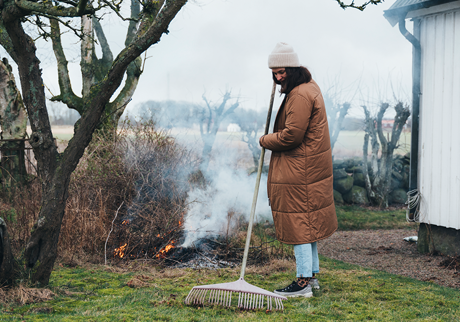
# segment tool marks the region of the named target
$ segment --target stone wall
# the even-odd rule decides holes
[[[369,202],[365,185],[363,171],[363,162],[362,158],[349,158],[351,159],[338,160],[334,161],[333,165],[334,185],[334,199],[336,204],[368,204]],[[392,174],[391,189],[389,200],[389,204],[404,204],[406,201],[409,182],[410,160],[409,154],[403,155],[395,155]],[[371,180],[373,174],[370,172]],[[369,169],[371,168],[369,163]]]

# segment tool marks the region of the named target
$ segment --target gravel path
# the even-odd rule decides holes
[[[402,239],[405,237],[416,236],[418,232],[411,230],[402,229],[398,230],[372,230],[350,231],[339,231],[329,238],[318,243],[318,252],[324,256],[368,268],[376,269],[399,275],[411,277],[423,281],[429,281],[444,286],[455,288],[460,288],[460,270],[452,269],[455,264],[452,259],[445,256],[435,256],[420,254],[417,251],[416,243],[407,242]],[[446,268],[447,264],[451,264],[450,268]]]

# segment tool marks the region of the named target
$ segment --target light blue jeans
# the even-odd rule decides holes
[[[319,273],[319,261],[317,247],[317,242],[312,242],[314,243],[294,245],[295,258],[296,258],[297,277],[312,277],[314,273]]]

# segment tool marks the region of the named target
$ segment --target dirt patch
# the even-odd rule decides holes
[[[408,242],[404,240],[405,237],[416,236],[417,232],[413,230],[399,229],[401,230],[372,230],[350,231],[339,231],[329,238],[318,243],[318,250],[321,255],[364,267],[376,269],[395,274],[409,277],[424,281],[429,281],[444,286],[455,288],[460,288],[460,273],[459,258],[453,258],[441,255],[428,255],[418,253],[416,242]]]

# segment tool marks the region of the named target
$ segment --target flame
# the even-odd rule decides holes
[[[160,250],[156,256],[158,259],[160,256],[164,256],[164,254],[165,254],[173,248],[176,246],[173,245],[175,242],[173,239],[170,244],[166,245],[163,249]]]
[[[124,220],[122,223],[122,225],[124,225],[129,224],[129,220]]]
[[[125,255],[125,250],[127,246],[127,243],[125,243],[125,244],[114,250],[114,257],[118,256],[119,258],[123,258]]]
[[[181,225],[181,221],[179,221],[179,227]]]

